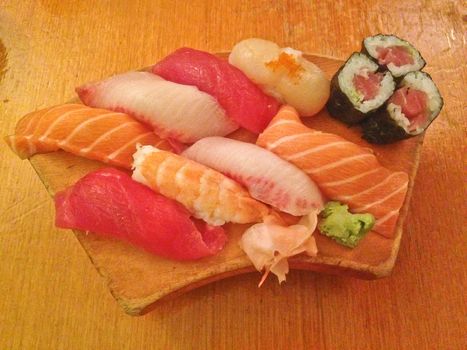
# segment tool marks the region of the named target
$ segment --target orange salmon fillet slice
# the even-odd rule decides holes
[[[170,150],[171,148],[168,142],[158,137],[150,128],[126,114],[88,107],[81,104],[65,104],[44,109],[27,114],[17,123],[15,134],[6,137],[6,141],[10,147],[20,158],[25,159],[37,153],[44,153],[56,151],[60,149],[76,155],[124,168],[130,169],[133,161],[132,155],[136,150],[136,144],[152,145],[162,149]]]
[[[257,144],[273,152],[304,170],[317,184],[326,197],[332,200],[338,200],[349,205],[350,209],[355,212],[370,213],[375,216],[376,222],[373,231],[389,238],[394,236],[394,231],[400,209],[404,201],[408,185],[408,175],[403,172],[394,172],[382,167],[371,151],[346,140],[340,136],[311,129],[302,123],[297,112],[291,106],[284,106],[278,113],[257,140]]]

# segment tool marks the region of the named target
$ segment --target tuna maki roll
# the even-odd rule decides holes
[[[371,143],[384,144],[393,142],[415,136],[421,134],[439,114],[443,105],[443,100],[435,84],[427,73],[416,71],[407,74],[400,83],[398,88],[388,101],[385,106],[374,115],[362,124],[363,130],[363,138]]]
[[[377,72],[379,66],[363,53],[353,53],[350,57],[334,76],[331,82],[331,94],[327,104],[327,108],[331,116],[348,124],[353,124],[358,123],[365,119],[369,114],[379,109],[393,93],[395,88],[395,83],[390,72]]]
[[[418,50],[410,43],[393,35],[387,35],[380,34],[373,36],[363,39],[362,52],[370,56],[380,65],[380,69],[384,71],[389,70],[395,78],[401,77],[410,72],[420,70],[425,66],[425,62]]]

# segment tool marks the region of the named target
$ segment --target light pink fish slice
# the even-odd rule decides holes
[[[148,72],[129,72],[108,78],[102,81],[86,84],[77,88],[76,90],[82,102],[89,106],[124,112],[152,126],[156,133],[165,138],[171,138],[186,143],[191,143],[208,136],[224,136],[237,129],[238,125],[227,116],[224,110],[212,96],[199,90],[193,86],[183,85],[167,81],[156,75]]]
[[[182,155],[186,157],[223,173],[245,186],[249,191],[252,197],[287,213],[298,216],[307,215],[312,209],[322,209],[323,201],[320,191],[313,181],[302,170],[269,151],[256,145],[221,137],[210,137],[200,140],[184,151]]]

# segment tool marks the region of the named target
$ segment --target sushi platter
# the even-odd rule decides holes
[[[328,88],[309,96],[303,86],[285,88],[284,79],[274,83],[274,91],[264,94],[239,71],[231,68],[229,62],[249,76],[250,67],[232,53],[206,54],[183,48],[154,66],[76,88],[80,100],[69,101],[59,116],[50,124],[34,146],[17,125],[17,135],[6,140],[17,154],[29,160],[51,196],[55,197],[58,227],[71,228],[94,265],[105,280],[113,296],[128,314],[141,315],[156,307],[158,302],[211,282],[235,275],[265,269],[261,285],[270,272],[283,281],[289,268],[371,279],[389,276],[395,264],[418,165],[424,130],[438,114],[443,104],[433,100],[430,120],[414,114],[411,125],[400,124],[400,114],[409,113],[400,101],[424,101],[434,89],[423,72],[383,72],[364,54],[355,54],[346,63],[333,58],[301,53],[286,47],[276,61],[272,60],[265,67],[273,72],[286,67],[294,79],[306,70],[315,84],[323,82]],[[238,77],[239,90],[248,90],[250,95],[242,100],[244,110],[253,109],[263,117],[253,120],[243,120],[245,114],[219,92],[231,88],[218,79],[214,88],[197,84],[177,71],[189,57],[190,64],[210,62]],[[52,146],[43,140],[53,135],[53,129],[69,116],[70,123],[77,123],[81,113],[88,113],[92,120],[103,120],[111,116],[116,126],[108,132],[96,124],[91,145],[83,147],[77,137],[81,124]],[[205,118],[189,125],[174,119],[168,122],[159,116],[164,114],[156,86],[175,99],[200,94],[191,102],[193,118]],[[364,70],[362,86],[375,78],[385,96],[380,102],[371,87],[363,87],[366,101],[359,106],[344,86],[346,74],[355,74],[355,69]],[[160,112],[154,117],[141,108],[135,122],[131,117],[138,106],[131,88],[136,85],[151,87],[152,109]],[[320,177],[322,172],[345,163],[348,157],[360,169],[358,175],[345,175],[349,179]],[[190,198],[194,180],[202,185],[207,178],[220,189],[216,196],[203,201]],[[127,134],[114,138],[118,152],[111,152],[102,145],[107,138],[124,126],[134,127]],[[276,244],[283,232],[295,240],[287,251],[281,245],[265,253],[261,244]],[[335,227],[342,227],[344,222],[358,222],[358,230],[343,237],[334,234]],[[365,199],[352,203],[353,198],[369,193],[376,187],[387,187],[369,205]],[[255,162],[266,163],[281,170],[256,176]],[[135,223],[125,216],[134,217],[138,213],[147,217],[136,235],[132,234]],[[365,187],[356,194],[345,192],[347,187],[355,186],[366,173]],[[395,201],[392,208],[372,208],[389,199]],[[343,146],[323,156],[319,152],[334,145]],[[337,200],[346,201],[356,214],[350,214]],[[35,116],[31,114],[25,127],[26,131],[33,125]],[[309,138],[300,143],[286,144],[304,135]],[[118,219],[106,218],[110,206]],[[214,96],[202,96],[192,84]],[[97,183],[103,183],[97,192],[88,189]],[[52,115],[53,107],[36,115]],[[366,49],[372,54],[374,44],[366,42]],[[295,57],[302,65],[294,66],[289,57]],[[364,128],[348,127],[357,120]],[[87,204],[88,197],[96,201],[95,208]],[[333,163],[317,164],[323,159],[332,159]],[[341,185],[339,193],[332,192],[335,184]],[[309,163],[301,163],[303,156],[311,157]],[[412,93],[428,85],[427,92]],[[111,154],[102,162],[101,153]],[[360,83],[355,75],[354,80],[357,90]],[[347,110],[352,102],[355,108],[354,112]],[[121,169],[109,171],[109,164]],[[333,200],[324,206],[324,197]],[[315,99],[320,103],[301,103]],[[275,98],[284,103],[281,109]],[[216,99],[227,112],[227,118]],[[313,234],[318,224],[320,233]],[[151,213],[148,207],[159,208]],[[302,100],[294,98],[303,93]],[[103,203],[106,197],[111,205]],[[396,84],[401,88],[394,93]]]

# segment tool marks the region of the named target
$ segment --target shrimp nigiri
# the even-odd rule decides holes
[[[171,138],[184,143],[190,143],[207,136],[224,136],[237,129],[238,125],[226,115],[225,111],[212,96],[199,90],[193,86],[178,84],[165,80],[154,74],[147,72],[130,72],[114,76],[99,82],[86,84],[76,89],[81,101],[89,106],[124,112],[152,126],[158,135],[165,138]]]
[[[133,179],[148,186],[158,192],[181,203],[196,217],[201,219],[214,226],[222,225],[227,222],[240,223],[248,223],[261,222],[268,214],[270,210],[267,206],[252,198],[248,192],[233,180],[214,170],[181,156],[149,146],[141,146],[134,155],[134,164]]]

